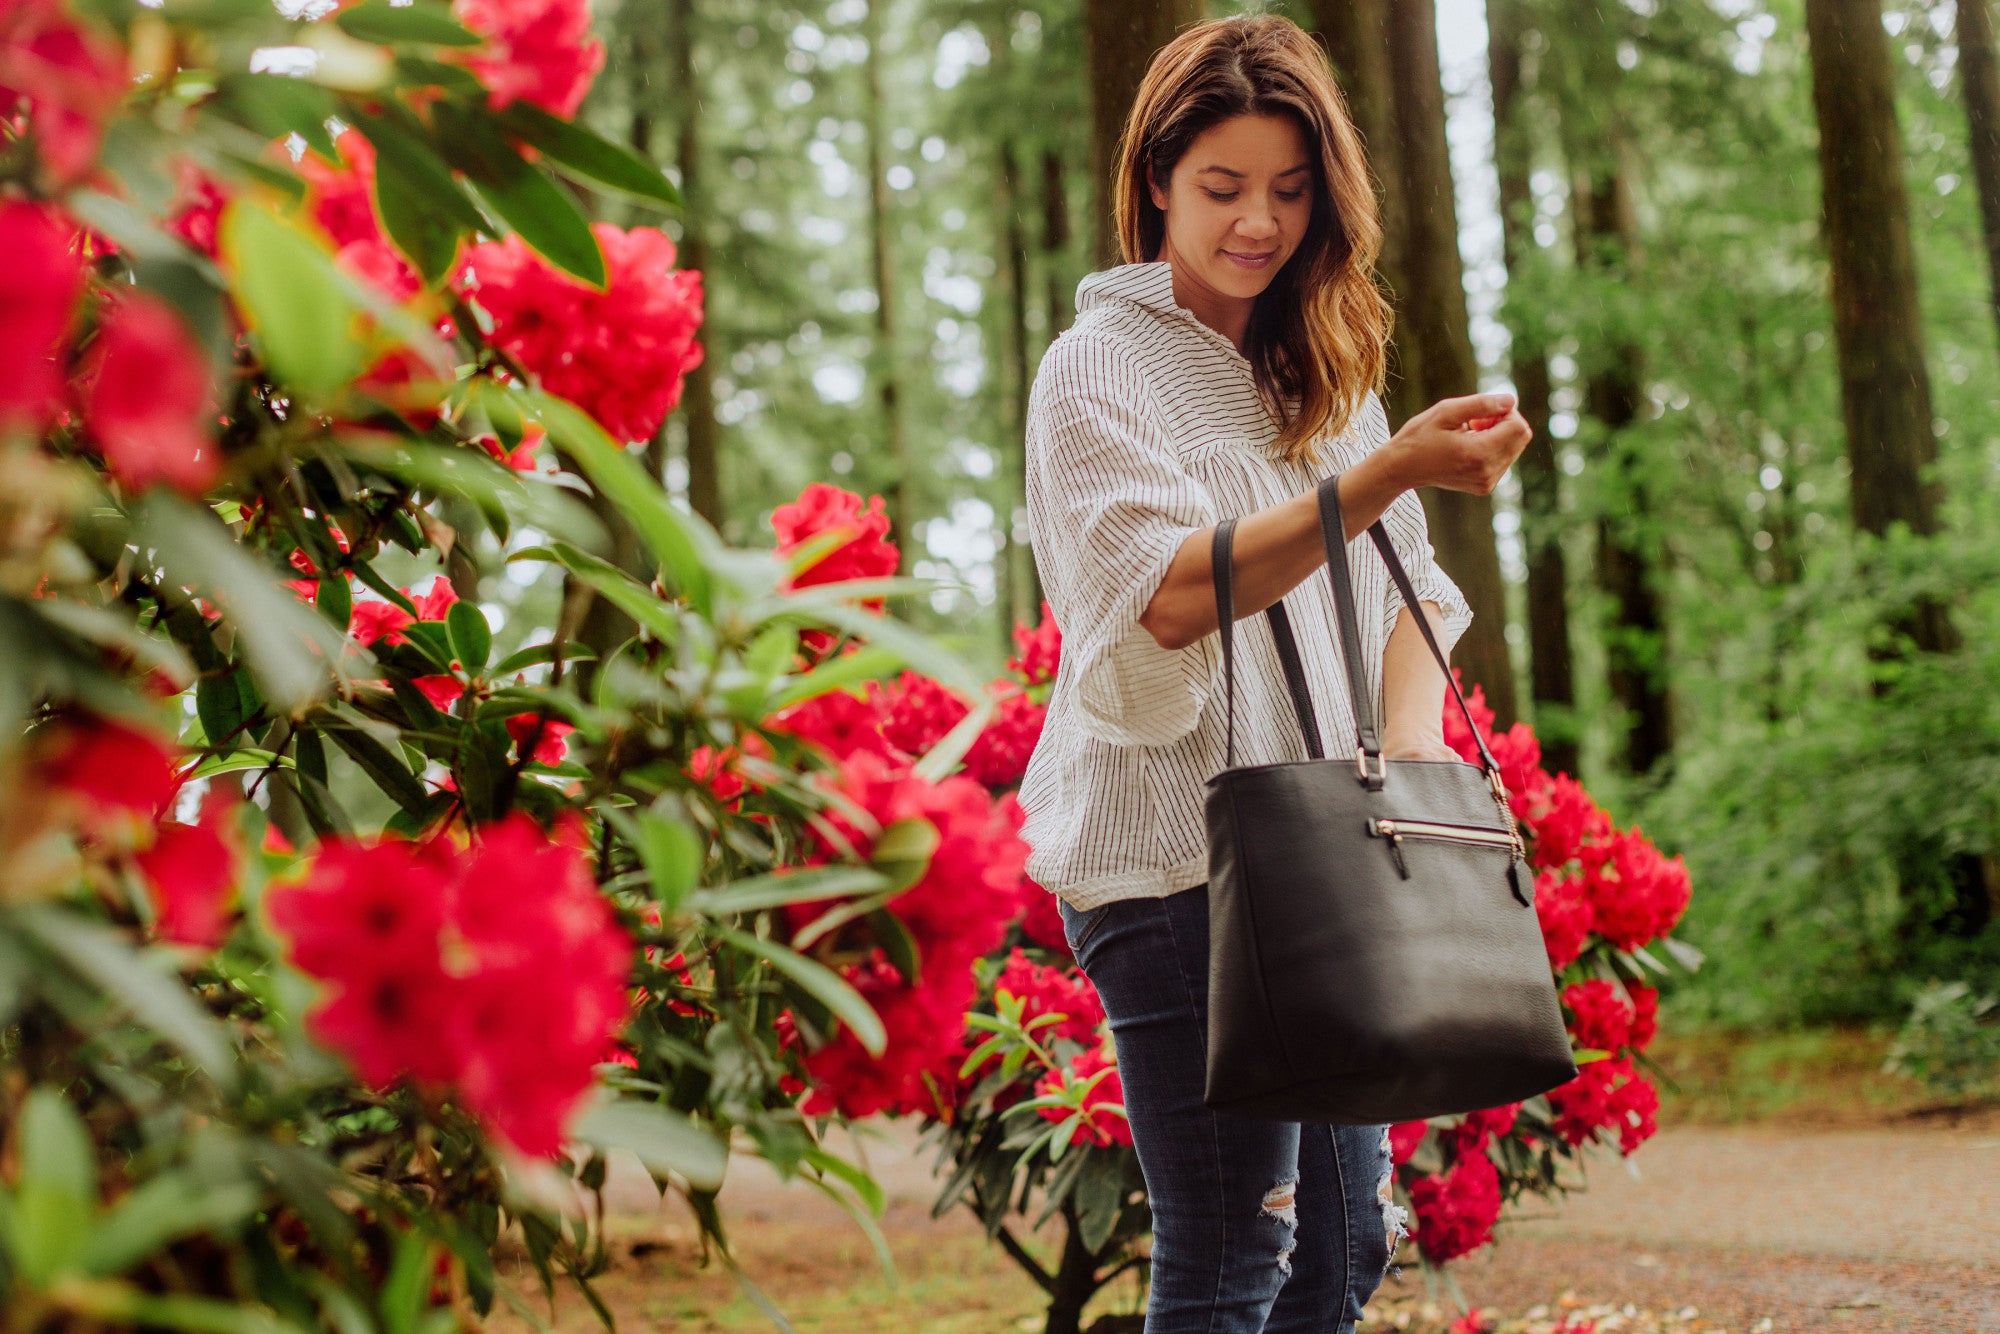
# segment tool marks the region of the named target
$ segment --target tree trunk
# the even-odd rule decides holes
[[[997,523],[1000,532],[1001,588],[1001,646],[1011,650],[1013,624],[1024,616],[1033,621],[1034,606],[1025,604],[1033,577],[1031,551],[1013,541],[1015,511],[1025,505],[1025,425],[1029,387],[1027,312],[1027,241],[1021,217],[1021,176],[1014,140],[1003,137],[997,146],[995,182],[1001,284],[1007,295],[1000,360],[1003,403],[1000,469],[1003,489]]]
[[[1400,311],[1410,287],[1406,270],[1407,224],[1392,79],[1388,24],[1388,0],[1315,0],[1313,11],[1316,27],[1327,46],[1352,118],[1364,142],[1366,158],[1376,184],[1383,241],[1375,269],[1395,308]],[[1384,405],[1391,423],[1398,425],[1426,407],[1419,365],[1420,350],[1399,329],[1390,346]]]
[[[890,191],[886,179],[882,45],[884,30],[881,11],[888,0],[869,0],[865,18],[866,147],[874,276],[877,298],[874,374],[883,420],[884,440],[891,476],[889,507],[893,539],[900,548],[905,573],[914,560],[914,496],[902,415],[900,367],[896,353],[896,338],[893,231]]]
[[[710,258],[703,222],[699,124],[701,88],[694,60],[696,15],[695,0],[673,0],[668,26],[672,75],[678,98],[679,127],[676,151],[683,199],[681,239],[678,248],[678,267],[708,274]],[[702,340],[703,357],[685,376],[680,410],[685,424],[689,507],[719,530],[725,518],[719,472],[719,424],[716,417],[713,382],[720,346],[705,318]]]
[[[1625,768],[1634,775],[1647,775],[1672,749],[1673,731],[1666,672],[1664,621],[1653,545],[1640,530],[1650,521],[1651,507],[1644,482],[1621,435],[1638,419],[1643,401],[1642,351],[1631,342],[1621,342],[1591,371],[1585,389],[1585,410],[1605,428],[1604,448],[1597,465],[1605,474],[1616,509],[1598,517],[1596,580],[1613,605],[1605,641],[1608,685],[1620,712]],[[1615,144],[1612,166],[1600,176],[1581,174],[1572,194],[1579,269],[1625,277],[1636,255],[1637,233],[1628,170]]]
[[[1073,286],[1067,261],[1072,235],[1063,160],[1057,149],[1047,148],[1042,156],[1042,198],[1043,210],[1041,246],[1046,277],[1046,340],[1052,342],[1072,321]]]
[[[1931,397],[1918,309],[1916,277],[1894,99],[1894,73],[1878,0],[1806,0],[1806,14],[1823,179],[1824,215],[1851,478],[1851,510],[1859,528],[1880,535],[1898,521],[1919,535],[1936,533],[1942,485],[1921,475],[1937,459]],[[1960,643],[1946,606],[1926,599],[1894,622],[1920,651],[1952,651]]]
[[[1957,0],[1956,36],[1962,93],[1968,123],[1970,155],[1978,188],[1996,322],[2000,320],[2000,58],[1996,58],[1995,35],[1989,0]]]
[[[1101,269],[1121,263],[1111,198],[1118,143],[1126,119],[1153,55],[1181,30],[1203,18],[1202,0],[1084,0],[1084,24],[1091,97],[1096,266]],[[1124,261],[1145,262],[1152,256],[1129,256]]]
[[[1477,366],[1470,340],[1436,36],[1434,0],[1393,0],[1388,26],[1398,149],[1406,212],[1406,293],[1402,340],[1416,348],[1416,368],[1424,403],[1477,392]],[[1476,617],[1454,650],[1463,681],[1482,685],[1497,728],[1507,729],[1518,716],[1514,678],[1505,636],[1506,601],[1492,521],[1492,497],[1428,488],[1421,492],[1439,562],[1464,591]]]
[[[1522,486],[1522,540],[1527,573],[1527,608],[1533,719],[1545,766],[1551,773],[1579,773],[1578,739],[1567,599],[1567,567],[1561,540],[1560,474],[1550,428],[1551,377],[1546,349],[1511,299],[1504,311],[1511,334],[1511,364],[1521,413],[1535,434],[1515,466]],[[1488,0],[1489,66],[1495,113],[1495,149],[1505,260],[1511,278],[1518,277],[1537,247],[1533,235],[1534,204],[1530,184],[1533,153],[1528,124],[1521,109],[1522,41],[1528,25],[1523,0]]]

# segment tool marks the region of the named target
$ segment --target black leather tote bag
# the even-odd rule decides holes
[[[1212,550],[1228,713],[1225,768],[1208,782],[1210,959],[1206,1106],[1271,1119],[1359,1124],[1414,1120],[1514,1103],[1570,1080],[1576,1072],[1532,898],[1533,879],[1496,762],[1481,739],[1481,763],[1383,759],[1361,654],[1335,476],[1319,487],[1320,513],[1357,736],[1352,759],[1325,759],[1303,669],[1281,599],[1267,613],[1310,760],[1234,767],[1233,519],[1217,526]],[[1468,720],[1472,718],[1381,522],[1368,530]]]

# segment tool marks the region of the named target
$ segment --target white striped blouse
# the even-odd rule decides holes
[[[1045,725],[1020,789],[1030,876],[1080,910],[1123,898],[1162,897],[1208,879],[1203,784],[1225,766],[1220,641],[1214,632],[1180,650],[1163,649],[1138,622],[1182,542],[1194,531],[1283,502],[1356,462],[1390,438],[1385,412],[1374,393],[1343,436],[1322,443],[1320,467],[1282,462],[1267,451],[1277,426],[1257,396],[1250,364],[1228,339],[1175,302],[1168,261],[1121,265],[1089,275],[1078,285],[1076,322],[1046,350],[1031,392],[1026,429],[1028,517],[1034,558],[1063,643]],[[1267,622],[1258,615],[1238,622],[1236,764],[1307,759]],[[1356,740],[1328,575],[1321,569],[1285,596],[1329,757],[1352,753]],[[1460,589],[1436,566],[1419,497],[1407,490],[1387,510],[1384,524],[1421,598],[1440,606],[1447,652],[1472,620]],[[1348,545],[1368,687],[1381,708],[1381,662],[1402,601],[1365,532]]]

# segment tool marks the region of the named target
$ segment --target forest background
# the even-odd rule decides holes
[[[1480,612],[1454,660],[1483,685],[1500,725],[1531,721],[1548,758],[1689,866],[1699,890],[1683,932],[1710,960],[1676,995],[1675,1024],[1751,1028],[1897,1019],[1927,981],[2000,985],[2000,551],[1983,538],[2000,518],[1995,256],[2000,253],[2000,105],[1985,9],[1933,0],[1519,0],[1263,4],[956,0],[601,0],[596,21],[612,53],[579,118],[661,163],[687,201],[665,228],[707,283],[706,354],[650,455],[669,487],[736,544],[759,541],[772,510],[818,478],[886,498],[908,572],[955,581],[907,612],[983,668],[997,668],[1040,601],[1023,513],[1021,427],[1030,377],[1086,273],[1114,262],[1100,187],[1124,108],[1153,49],[1203,15],[1281,11],[1326,40],[1377,171],[1389,234],[1381,271],[1399,314],[1388,403],[1393,424],[1446,395],[1512,387],[1537,438],[1493,498],[1426,494],[1437,553]]]

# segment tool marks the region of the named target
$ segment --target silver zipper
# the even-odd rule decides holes
[[[1399,846],[1405,836],[1506,849],[1516,856],[1526,857],[1517,833],[1425,821],[1382,818],[1369,818],[1368,827],[1370,834],[1388,839],[1392,857],[1401,876],[1407,879],[1409,874]]]

